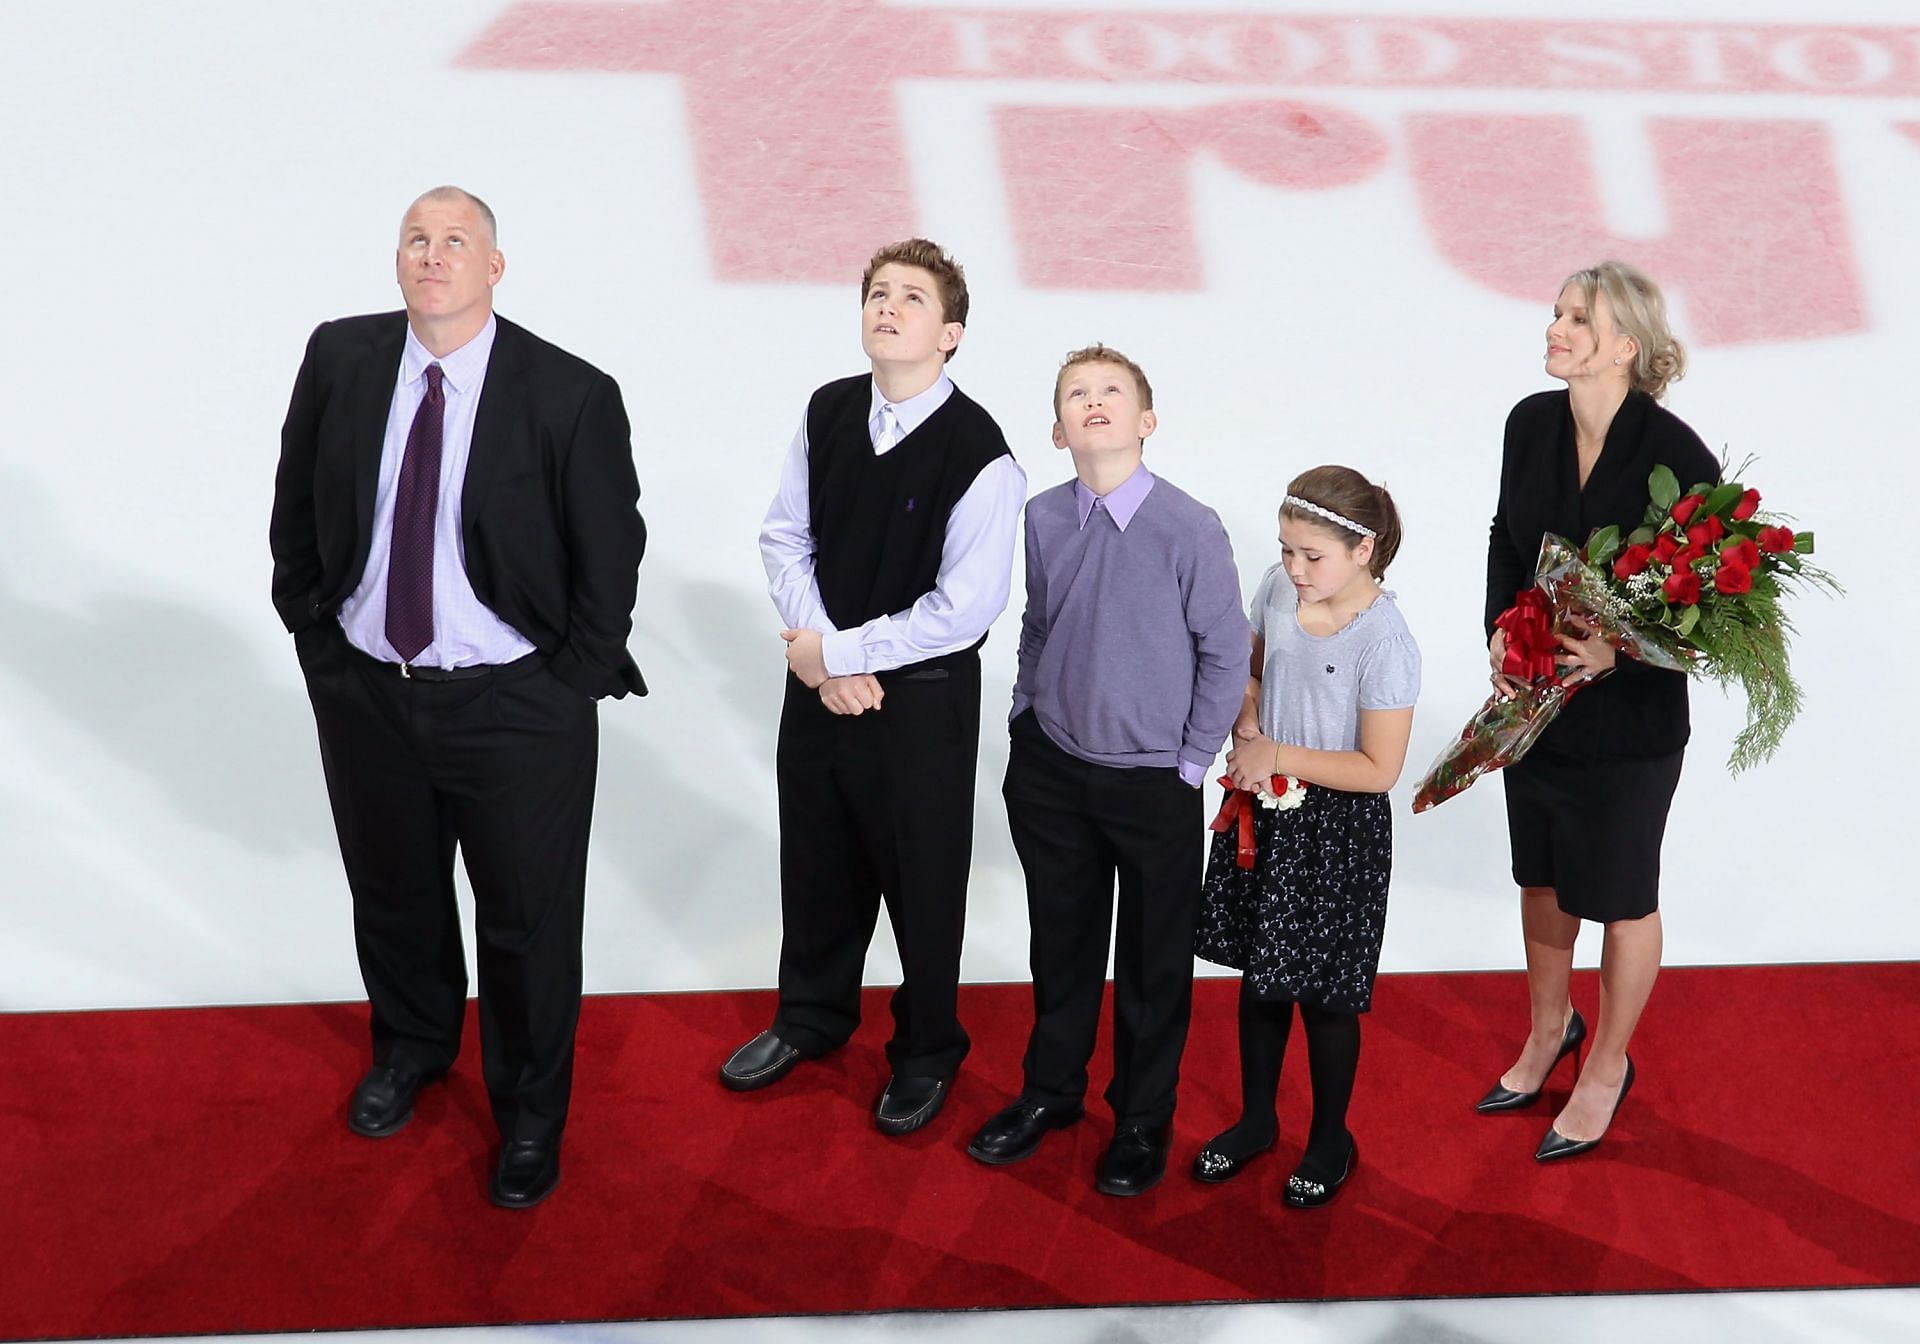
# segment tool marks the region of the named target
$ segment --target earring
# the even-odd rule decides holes
[[[1614,359],[1613,364],[1616,366],[1620,366],[1622,362],[1622,359],[1618,357]]]

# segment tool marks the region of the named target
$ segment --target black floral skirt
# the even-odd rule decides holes
[[[1256,859],[1252,869],[1237,866],[1235,832],[1216,832],[1208,858],[1196,938],[1196,955],[1210,962],[1240,970],[1257,997],[1289,1000],[1338,1012],[1368,1012],[1384,934],[1392,856],[1392,812],[1386,794],[1352,793],[1312,786],[1297,809],[1255,808]]]

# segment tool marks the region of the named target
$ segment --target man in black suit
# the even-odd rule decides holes
[[[395,264],[406,311],[325,322],[311,336],[284,424],[270,533],[275,605],[294,641],[315,714],[325,775],[354,910],[356,947],[371,1006],[372,1067],[349,1099],[349,1126],[364,1137],[388,1137],[409,1122],[419,1088],[446,1073],[458,1055],[467,986],[452,862],[459,847],[474,891],[483,1075],[503,1142],[489,1191],[501,1207],[531,1207],[557,1186],[579,1008],[585,872],[597,761],[597,698],[646,691],[625,646],[645,539],[626,414],[614,379],[492,313],[491,295],[504,270],[491,210],[467,191],[443,186],[414,201],[403,222]]]

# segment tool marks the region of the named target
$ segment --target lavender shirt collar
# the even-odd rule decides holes
[[[1084,528],[1098,503],[1111,517],[1123,533],[1154,484],[1155,479],[1143,462],[1127,480],[1104,496],[1097,496],[1082,482],[1076,479],[1074,483],[1074,496],[1080,527]]]
[[[490,314],[482,329],[468,342],[443,358],[434,356],[419,340],[409,325],[406,335],[401,367],[402,381],[411,388],[423,381],[426,368],[433,363],[441,364],[445,383],[457,394],[467,394],[477,390],[485,378],[497,330],[497,319]]]

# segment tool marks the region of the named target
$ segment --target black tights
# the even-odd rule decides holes
[[[1358,1015],[1303,1005],[1299,1008],[1307,1039],[1313,1115],[1300,1173],[1309,1179],[1331,1182],[1339,1177],[1348,1160],[1350,1138],[1345,1123],[1360,1054],[1361,1035]],[[1238,1029],[1241,1064],[1242,1114],[1238,1123],[1207,1145],[1222,1154],[1240,1161],[1274,1142],[1278,1131],[1276,1106],[1277,1090],[1293,1017],[1293,1001],[1258,999],[1243,977],[1239,1000]]]

